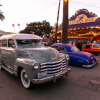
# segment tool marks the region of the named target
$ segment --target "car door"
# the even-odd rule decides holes
[[[10,43],[6,43],[9,45],[4,49],[2,53],[3,54],[3,58],[5,59],[3,59],[5,64],[9,67],[7,68],[13,69],[15,61],[15,50],[16,52],[15,48],[14,48],[10,45],[8,44]],[[8,39],[8,41],[7,42],[11,41],[12,45],[14,45],[14,40],[12,39]]]

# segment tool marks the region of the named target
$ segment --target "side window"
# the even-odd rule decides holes
[[[93,45],[93,48],[100,48],[100,46],[97,45]]]
[[[59,51],[59,47],[58,46],[54,46],[52,47]]]
[[[5,40],[2,40],[2,47],[7,47],[7,39],[3,39]]]
[[[8,47],[12,47],[13,44],[14,46],[14,40],[13,39],[9,39],[8,42]]]
[[[84,48],[90,48],[90,45],[85,45]]]
[[[64,52],[63,53],[67,52],[65,48],[64,47],[60,47],[60,52]]]

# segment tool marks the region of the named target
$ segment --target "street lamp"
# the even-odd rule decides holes
[[[59,0],[58,10],[57,19],[56,27],[55,36],[55,41],[57,44],[57,36],[58,24],[59,16],[60,4],[61,0]]]
[[[67,43],[68,37],[68,23],[69,25],[68,18],[68,4],[69,0],[63,0],[63,17],[62,30],[62,43]]]

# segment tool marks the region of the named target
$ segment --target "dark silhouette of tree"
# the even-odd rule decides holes
[[[46,35],[44,36],[49,37],[50,34],[52,29],[54,28],[51,26],[50,27],[50,23],[45,20],[41,22],[35,22],[28,24],[27,22],[26,26],[27,25],[25,29],[20,31],[20,33],[25,33],[32,34],[33,33],[40,36]]]
[[[5,18],[4,14],[3,16],[3,11],[2,13],[0,9],[0,19],[2,22]]]

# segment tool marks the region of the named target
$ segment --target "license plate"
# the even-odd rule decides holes
[[[38,78],[42,78],[47,76],[47,71],[39,73],[38,74]]]

